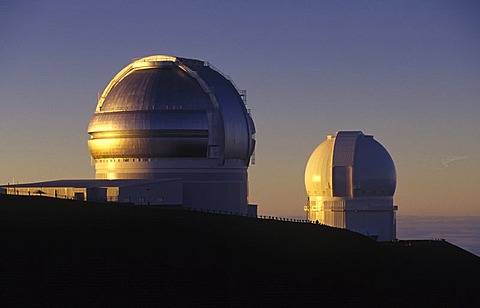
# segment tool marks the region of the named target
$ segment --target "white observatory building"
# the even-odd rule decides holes
[[[385,148],[371,136],[365,135],[359,131],[340,131],[334,136],[329,136],[314,150],[307,163],[305,173],[305,182],[308,198],[308,203],[305,207],[309,220],[335,227],[348,229],[375,238],[380,241],[388,241],[396,239],[396,213],[397,207],[393,203],[393,197],[396,186],[396,170],[393,160]]]
[[[96,180],[65,180],[7,186],[6,193],[25,194],[41,193],[47,196],[97,201],[105,200],[132,203],[142,205],[172,205],[188,208],[215,210],[256,216],[256,205],[248,204],[248,176],[247,172],[255,146],[255,127],[249,112],[246,108],[246,93],[237,89],[230,79],[203,61],[163,55],[156,55],[135,60],[124,68],[113,78],[100,96],[94,113],[88,125],[88,146],[96,171]]]

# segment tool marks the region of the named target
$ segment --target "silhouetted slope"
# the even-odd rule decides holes
[[[0,304],[34,305],[125,306],[152,305],[283,305],[402,306],[415,305],[476,306],[480,304],[479,288],[480,258],[446,242],[438,241],[403,241],[392,244],[380,244],[357,233],[324,226],[177,210],[106,204],[100,204],[48,198],[0,195]]]

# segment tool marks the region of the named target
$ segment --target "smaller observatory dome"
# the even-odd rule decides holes
[[[330,136],[315,149],[308,161],[305,172],[305,184],[308,196],[343,197],[384,196],[393,196],[396,188],[396,171],[394,163],[386,149],[371,136],[365,135],[359,131],[340,131],[334,136]]]

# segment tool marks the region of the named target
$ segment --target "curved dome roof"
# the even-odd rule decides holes
[[[186,157],[200,158],[235,159],[242,160],[247,166],[254,149],[255,142],[253,138],[255,131],[253,122],[238,91],[231,81],[202,61],[159,55],[136,60],[127,66],[114,77],[100,97],[94,114],[88,126],[88,132],[91,137],[88,143],[92,158],[126,158],[130,157],[147,158],[163,158]]]
[[[396,172],[393,160],[385,148],[371,136],[365,135],[361,132],[355,131],[341,131],[334,136],[330,136],[315,149],[308,161],[305,172],[305,184],[308,196],[315,196],[340,197],[349,196],[353,197],[370,196],[393,196],[396,188]]]

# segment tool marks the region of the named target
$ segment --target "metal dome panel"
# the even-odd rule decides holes
[[[306,191],[309,195],[342,197],[347,196],[353,197],[368,196],[394,196],[396,184],[396,170],[392,159],[387,150],[371,136],[367,136],[360,132],[356,131],[341,132],[337,133],[335,137],[330,136],[315,149],[306,165],[305,178]]]
[[[104,132],[136,130],[161,130],[170,131],[174,130],[179,131],[203,130],[208,131],[208,120],[207,113],[203,111],[169,110],[164,111],[146,112],[139,111],[127,112],[119,112],[97,113],[92,117],[89,126],[89,133],[93,135],[99,132]]]
[[[323,196],[332,196],[332,166],[334,139],[330,136],[317,147],[311,155],[307,163],[305,171],[305,184],[308,195]]]
[[[393,160],[387,150],[371,136],[366,136],[362,134],[358,138],[356,143],[355,156],[353,179],[353,184],[354,196],[393,196],[396,188],[396,170]]]
[[[105,99],[101,108],[102,112],[113,111],[159,110],[212,110],[212,104],[209,98],[197,81],[177,66],[170,67],[150,68],[136,70],[126,76],[110,91]]]
[[[252,137],[255,131],[251,118],[246,109],[244,103],[233,84],[222,75],[208,66],[195,67],[197,72],[208,84],[214,90],[214,94],[221,107],[225,134],[224,154],[226,158],[250,157],[252,155],[254,147],[254,141]]]

